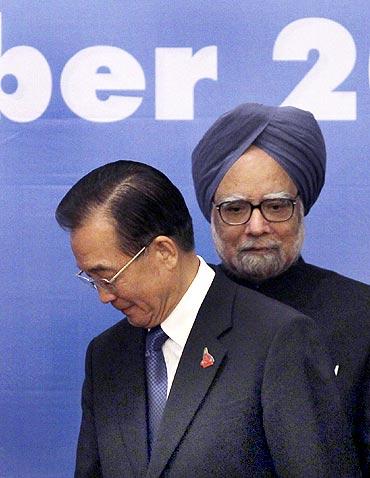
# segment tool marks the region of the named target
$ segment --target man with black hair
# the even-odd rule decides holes
[[[56,214],[59,224],[70,232],[72,251],[81,270],[77,276],[97,291],[102,302],[111,304],[126,317],[93,340],[88,347],[82,398],[83,413],[78,445],[75,476],[79,478],[98,477],[117,478],[152,477],[234,477],[358,477],[358,469],[347,425],[334,382],[335,375],[312,320],[281,304],[235,284],[220,271],[216,272],[195,254],[191,217],[180,192],[162,173],[147,165],[131,161],[117,161],[93,170],[71,188],[59,205]]]

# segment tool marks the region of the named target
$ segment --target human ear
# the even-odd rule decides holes
[[[156,237],[152,242],[151,246],[153,247],[156,259],[163,265],[170,270],[174,268],[177,264],[179,254],[178,247],[174,240],[166,236],[161,235]]]

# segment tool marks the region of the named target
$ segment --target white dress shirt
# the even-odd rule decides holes
[[[168,397],[175,375],[182,353],[198,312],[215,276],[215,272],[206,263],[200,256],[198,256],[200,263],[197,273],[191,284],[182,298],[175,308],[165,321],[161,323],[161,327],[169,338],[164,344],[162,348],[167,370],[167,397]],[[199,360],[201,360],[201,355],[202,351],[199,351]]]

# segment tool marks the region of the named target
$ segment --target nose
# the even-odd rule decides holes
[[[107,290],[100,287],[96,290],[98,291],[100,301],[105,304],[111,303],[112,301],[116,299],[116,295],[112,292]]]
[[[249,221],[245,225],[245,233],[249,235],[257,237],[267,233],[271,233],[271,226],[269,222],[264,218],[259,209],[254,209],[251,216]]]

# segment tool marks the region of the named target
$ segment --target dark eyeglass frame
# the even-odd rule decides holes
[[[214,207],[216,208],[221,219],[226,225],[236,226],[245,224],[249,222],[254,210],[258,209],[263,217],[267,222],[274,223],[278,223],[285,222],[289,220],[293,217],[296,205],[298,201],[299,193],[293,198],[285,198],[281,197],[273,198],[266,199],[257,204],[253,204],[250,202],[243,199],[239,199],[224,201],[218,204],[213,203]],[[233,222],[231,223],[225,220],[222,214],[222,209],[225,204],[239,203],[241,202],[250,205],[250,213],[249,217],[245,220],[241,222]],[[263,211],[263,205],[271,203],[278,200],[283,200],[288,202],[291,206],[291,213],[289,217],[282,220],[273,220],[266,218],[265,214]]]

